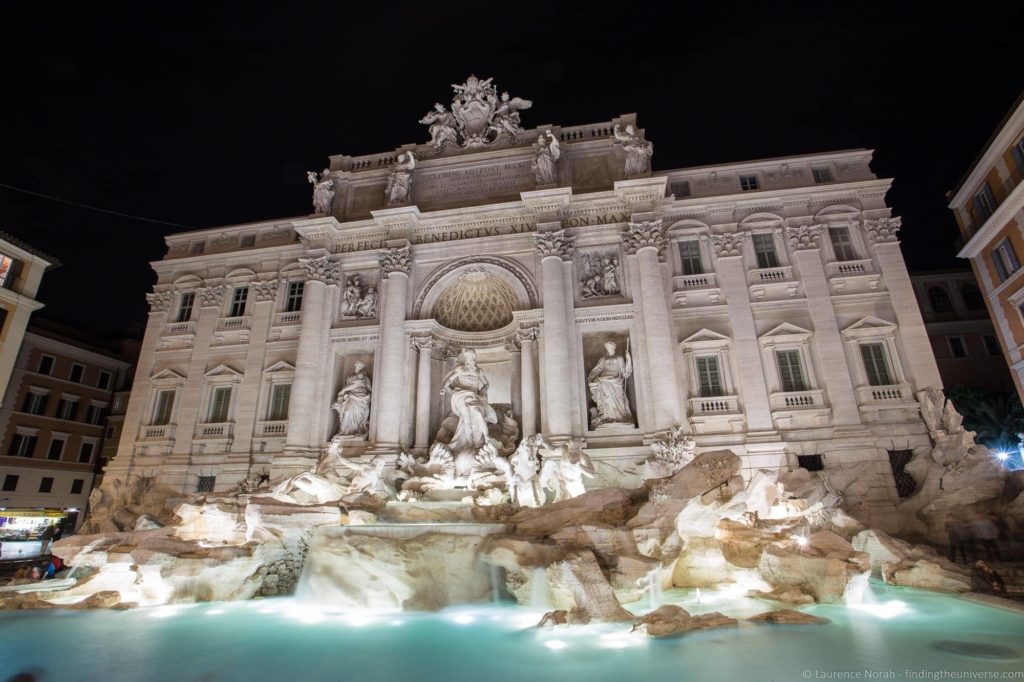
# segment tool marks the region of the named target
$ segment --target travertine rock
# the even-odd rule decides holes
[[[814,597],[805,593],[797,588],[779,588],[769,592],[757,591],[749,591],[746,596],[752,598],[764,599],[792,604],[803,605],[815,603]]]
[[[830,531],[819,531],[808,538],[807,545],[802,547],[795,542],[767,547],[762,555],[758,568],[758,575],[774,587],[795,587],[813,596],[818,602],[836,603],[841,601],[848,582],[855,576],[868,571],[870,567],[870,558],[865,554],[856,552],[850,543]]]
[[[781,610],[771,611],[753,616],[747,619],[750,622],[776,624],[826,624],[831,622],[829,619],[818,617],[798,611],[790,609],[783,609]]]
[[[969,571],[958,566],[947,560],[938,557],[934,560],[923,559],[912,562],[901,563],[890,567],[887,576],[887,582],[897,585],[937,591],[958,593],[971,591],[972,585]]]
[[[605,622],[632,620],[633,616],[621,606],[592,552],[581,550],[570,554],[563,560],[550,564],[547,572],[552,588],[553,600],[556,606],[571,605],[568,609],[570,622],[576,623]]]
[[[587,492],[577,497],[538,508],[525,508],[510,517],[508,521],[513,527],[516,534],[526,536],[547,536],[570,526],[597,525],[621,526],[634,514],[637,505],[644,500],[644,490],[632,490],[621,488],[604,488]]]
[[[667,637],[693,631],[737,626],[737,620],[717,612],[713,612],[692,617],[686,610],[674,605],[664,605],[647,614],[633,626],[633,632],[651,637]]]

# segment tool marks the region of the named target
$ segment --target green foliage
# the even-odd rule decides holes
[[[946,390],[946,394],[964,418],[963,424],[965,428],[977,432],[976,441],[994,450],[1015,449],[1018,445],[1018,433],[1024,432],[1024,407],[1014,389],[1006,387],[990,389],[959,387],[951,387]]]

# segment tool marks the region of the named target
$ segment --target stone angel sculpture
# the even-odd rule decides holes
[[[431,136],[429,143],[439,152],[449,141],[455,143],[458,135],[456,118],[453,113],[448,111],[441,103],[435,103],[434,110],[427,113],[419,122],[429,126],[428,130]]]
[[[516,97],[511,99],[508,92],[502,92],[500,101],[493,115],[491,126],[499,133],[505,133],[514,141],[523,130],[521,126],[519,112],[532,107],[532,101]]]

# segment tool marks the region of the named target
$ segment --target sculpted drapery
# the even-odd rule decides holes
[[[460,355],[456,365],[444,378],[441,391],[442,395],[447,391],[451,391],[450,405],[452,413],[458,417],[458,424],[451,439],[447,445],[450,450],[455,453],[466,450],[476,450],[483,446],[488,437],[488,424],[497,423],[497,415],[487,400],[488,381],[485,374],[476,364],[476,353],[471,349],[466,349]]]
[[[630,352],[626,351],[625,357],[615,354],[616,346],[614,342],[609,341],[605,343],[606,355],[602,357],[588,374],[588,383],[595,406],[592,412],[591,424],[593,429],[603,424],[618,423],[632,424],[633,417],[626,393],[626,380],[632,375],[633,367]]]
[[[356,361],[353,373],[346,379],[346,384],[339,393],[333,407],[339,417],[339,435],[354,435],[367,432],[372,388],[371,381],[365,370],[366,364]]]

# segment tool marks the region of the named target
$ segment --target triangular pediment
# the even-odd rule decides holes
[[[808,335],[812,333],[811,331],[790,323],[785,322],[768,331],[760,336],[761,339],[776,337],[802,335]]]
[[[184,381],[186,377],[170,369],[164,369],[150,377],[150,381]]]
[[[220,364],[204,374],[208,378],[226,376],[241,376],[241,373],[224,364]]]
[[[264,373],[295,372],[295,368],[294,366],[285,361],[279,361],[264,370]]]
[[[845,332],[864,330],[883,329],[890,329],[895,328],[896,324],[874,316],[867,316],[844,328]]]
[[[726,342],[731,341],[731,338],[717,332],[704,328],[695,333],[682,341],[682,343],[687,344],[702,342]]]

